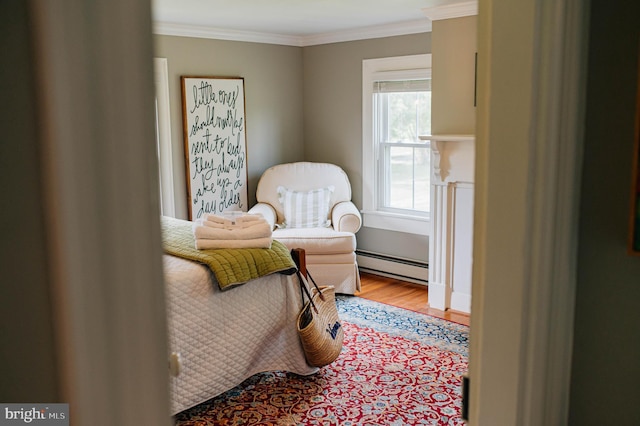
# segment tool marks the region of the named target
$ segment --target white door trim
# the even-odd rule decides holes
[[[30,27],[35,44],[38,120],[42,143],[43,183],[46,195],[46,243],[49,259],[54,326],[58,348],[60,402],[69,403],[71,424],[112,425],[170,425],[166,323],[159,216],[158,167],[155,151],[153,102],[154,88],[150,1],[113,0],[109,2],[86,2],[82,0],[30,1],[34,25]]]
[[[156,118],[156,125],[160,174],[160,182],[162,215],[176,217],[176,208],[174,192],[173,163],[172,157],[170,103],[169,89],[168,62],[166,58],[154,58],[154,65],[157,115]]]
[[[483,0],[479,9],[477,159],[474,247],[474,276],[470,360],[470,425],[511,425],[566,424],[568,416],[576,272],[577,226],[582,144],[582,96],[585,80],[585,51],[587,19],[584,5],[578,0],[561,0],[552,4],[541,0],[528,0],[515,5],[493,0]],[[517,47],[516,59],[509,47]]]
[[[530,175],[530,215],[527,235],[530,242],[525,279],[525,299],[523,315],[523,349],[519,418],[518,425],[544,425],[568,424],[570,380],[574,322],[578,221],[585,99],[587,20],[584,2],[572,0],[551,2],[539,2],[537,6],[540,18],[536,30],[537,49],[534,61],[536,67],[533,88],[536,94],[530,148],[532,152]]]

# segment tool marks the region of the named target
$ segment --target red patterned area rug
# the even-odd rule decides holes
[[[463,425],[460,415],[462,374],[467,371],[468,327],[425,315],[355,297],[338,296],[337,301],[345,337],[343,351],[335,362],[311,376],[300,376],[280,371],[261,373],[253,376],[237,387],[204,403],[176,415],[176,425],[345,425]]]

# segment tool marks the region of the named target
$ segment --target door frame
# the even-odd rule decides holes
[[[480,0],[478,39],[478,88],[473,290],[470,347],[470,425],[516,425],[566,424],[568,417],[576,274],[577,232],[583,138],[582,134],[586,60],[587,8],[580,0],[504,2],[497,0]]]

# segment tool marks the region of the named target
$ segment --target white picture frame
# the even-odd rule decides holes
[[[248,211],[246,130],[245,113],[244,81],[243,77],[219,77],[181,76],[185,165],[189,219],[196,220],[206,214],[220,214],[231,211]]]

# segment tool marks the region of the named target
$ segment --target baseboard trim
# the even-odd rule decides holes
[[[451,304],[450,309],[461,312],[467,313],[471,313],[471,295],[453,291],[451,295]]]
[[[391,256],[384,254],[358,250],[356,252],[358,266],[360,270],[387,277],[401,279],[406,281],[423,285],[428,285],[428,263],[404,258]]]
[[[433,281],[429,283],[429,306],[434,309],[437,309],[442,311],[446,311],[450,304],[451,296],[451,289],[449,288],[443,283],[433,282]]]

